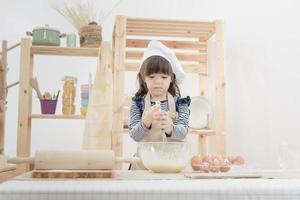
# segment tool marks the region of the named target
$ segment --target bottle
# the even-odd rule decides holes
[[[76,95],[76,89],[77,79],[76,77],[68,76],[64,76],[62,79],[63,83],[63,87],[62,102],[62,113],[65,115],[71,115],[75,114],[76,108],[74,104]]]

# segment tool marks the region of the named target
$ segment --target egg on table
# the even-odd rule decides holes
[[[214,172],[215,173],[220,171],[220,161],[218,157],[217,156],[213,156],[210,160],[209,166],[209,170],[210,172]]]
[[[231,165],[230,161],[226,158],[225,158],[221,161],[220,166],[220,171],[223,172],[227,172],[231,169]]]
[[[193,170],[197,171],[201,169],[202,159],[203,158],[199,155],[196,155],[192,157],[191,162],[191,166]]]
[[[245,164],[245,161],[243,157],[241,156],[236,156],[235,159],[234,164],[237,165],[241,165]]]

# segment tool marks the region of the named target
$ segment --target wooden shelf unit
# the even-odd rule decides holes
[[[198,135],[198,154],[207,154],[208,150],[207,145],[207,136],[213,136],[216,153],[220,155],[226,155],[226,145],[225,90],[224,63],[224,50],[223,23],[221,20],[205,21],[192,21],[174,20],[156,19],[134,18],[123,16],[117,16],[115,22],[113,35],[114,83],[114,108],[119,111],[115,118],[113,129],[113,136],[115,137],[113,145],[120,152],[116,155],[122,155],[122,140],[120,136],[123,129],[123,109],[125,96],[124,95],[124,77],[126,71],[138,71],[144,50],[152,39],[158,40],[173,50],[181,63],[185,72],[195,74],[199,77],[199,96],[208,97],[207,87],[209,75],[215,75],[215,85],[214,89],[215,97],[211,102],[214,106],[214,122],[208,122],[212,127],[205,129],[190,129],[190,133]],[[209,68],[211,63],[211,45],[210,41],[213,36],[215,41],[213,46],[215,49],[215,54],[214,58],[215,68],[214,74],[209,74]]]
[[[192,134],[202,135],[204,134],[208,136],[208,135],[211,136],[215,135],[215,130],[207,128],[203,129],[197,129],[189,128],[189,133]]]
[[[29,157],[31,150],[31,129],[32,119],[85,119],[85,116],[77,115],[50,115],[32,114],[32,89],[30,85],[30,79],[33,75],[33,64],[34,56],[38,55],[57,56],[96,57],[100,59],[101,56],[101,63],[110,63],[111,66],[111,60],[108,60],[101,52],[105,51],[107,52],[111,52],[111,46],[109,42],[103,42],[102,44],[103,48],[73,48],[50,46],[32,46],[30,38],[21,38],[20,61],[20,73],[19,100],[18,115],[17,156],[24,157]],[[29,164],[21,164],[16,166],[19,173],[25,172],[29,170]]]
[[[100,48],[72,48],[66,47],[48,46],[32,46],[31,45],[30,50],[31,55],[46,55],[65,56],[72,56],[91,57],[97,57],[99,53]]]

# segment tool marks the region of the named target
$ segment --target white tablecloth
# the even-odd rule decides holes
[[[188,199],[215,200],[229,200],[250,199],[277,200],[281,199],[292,200],[300,200],[300,179],[214,179],[192,180],[102,180],[77,180],[38,180],[34,181],[26,180],[11,180],[4,183],[0,184],[0,199],[3,200],[54,200],[77,200],[81,199],[88,200],[97,200],[101,199],[110,200],[136,199],[151,200],[184,200]]]

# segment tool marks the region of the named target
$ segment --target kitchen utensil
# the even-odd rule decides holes
[[[90,85],[88,84],[84,84],[80,85],[81,92],[84,93],[89,93],[90,89]]]
[[[211,105],[206,98],[205,98],[201,96],[194,96],[196,97],[192,97],[190,106],[189,107],[190,109],[190,113],[189,124],[191,128],[201,129],[202,128],[208,128],[209,124],[209,122],[211,122],[213,118],[213,109]]]
[[[50,26],[46,24],[44,27],[38,27],[34,28],[32,32],[28,31],[25,33],[29,36],[31,36],[33,37],[32,42],[33,45],[43,45],[56,46],[60,46],[60,38],[66,36],[66,34],[61,34],[60,31],[54,28],[48,27]]]
[[[21,157],[8,158],[6,162],[15,164],[22,163],[34,163],[35,169],[46,170],[91,170],[106,170],[113,169],[116,162],[117,163],[124,162],[129,163],[140,162],[140,159],[135,157],[129,158],[115,157],[113,150],[95,150],[73,151],[60,151],[40,150],[35,151],[35,158],[31,157],[27,158]]]
[[[76,34],[72,33],[68,33],[66,37],[67,37],[67,47],[76,47]]]
[[[43,97],[43,99],[52,100],[52,96],[51,96],[50,92],[46,92],[48,91],[44,92]]]
[[[75,179],[82,178],[112,178],[114,175],[114,171],[110,170],[33,170],[30,177],[35,178],[69,178],[67,179],[73,178],[77,178]]]
[[[141,142],[138,144],[139,154],[145,167],[150,170],[154,172],[163,173],[175,173],[179,172],[185,168],[189,161],[190,148],[188,143],[184,142]]]
[[[57,99],[40,99],[41,109],[41,113],[44,114],[55,114],[56,107],[57,103]]]
[[[43,96],[39,88],[39,86],[38,81],[36,77],[30,79],[30,83],[31,87],[35,90],[37,95],[39,99],[43,99]]]
[[[60,91],[59,90],[57,95],[56,97],[54,93],[52,98],[49,92],[45,92],[44,96],[43,94],[43,99],[40,99],[41,109],[41,113],[44,114],[55,114],[56,107],[57,103],[58,96]]]
[[[163,142],[167,142],[167,139],[164,129],[161,129],[162,140]],[[155,105],[159,107],[159,112],[161,112],[161,110],[160,101],[156,101],[155,104]]]
[[[89,93],[81,93],[81,98],[84,99],[89,99]]]
[[[90,87],[92,85],[88,84],[82,84],[81,86],[80,84],[81,92],[81,106],[80,111],[81,115],[86,115],[87,111],[88,103],[89,103]]]
[[[80,110],[81,115],[86,115],[87,113],[87,107],[81,107]]]
[[[196,174],[187,174],[183,175],[187,178],[192,179],[237,179],[254,178],[263,178],[263,175],[259,174],[243,173],[198,173]]]
[[[87,99],[81,99],[81,106],[85,108],[87,108],[89,100]]]
[[[168,142],[167,137],[165,133],[164,129],[162,129],[162,141],[164,142]]]
[[[59,89],[55,99],[58,100],[59,94],[60,94],[60,90]]]

